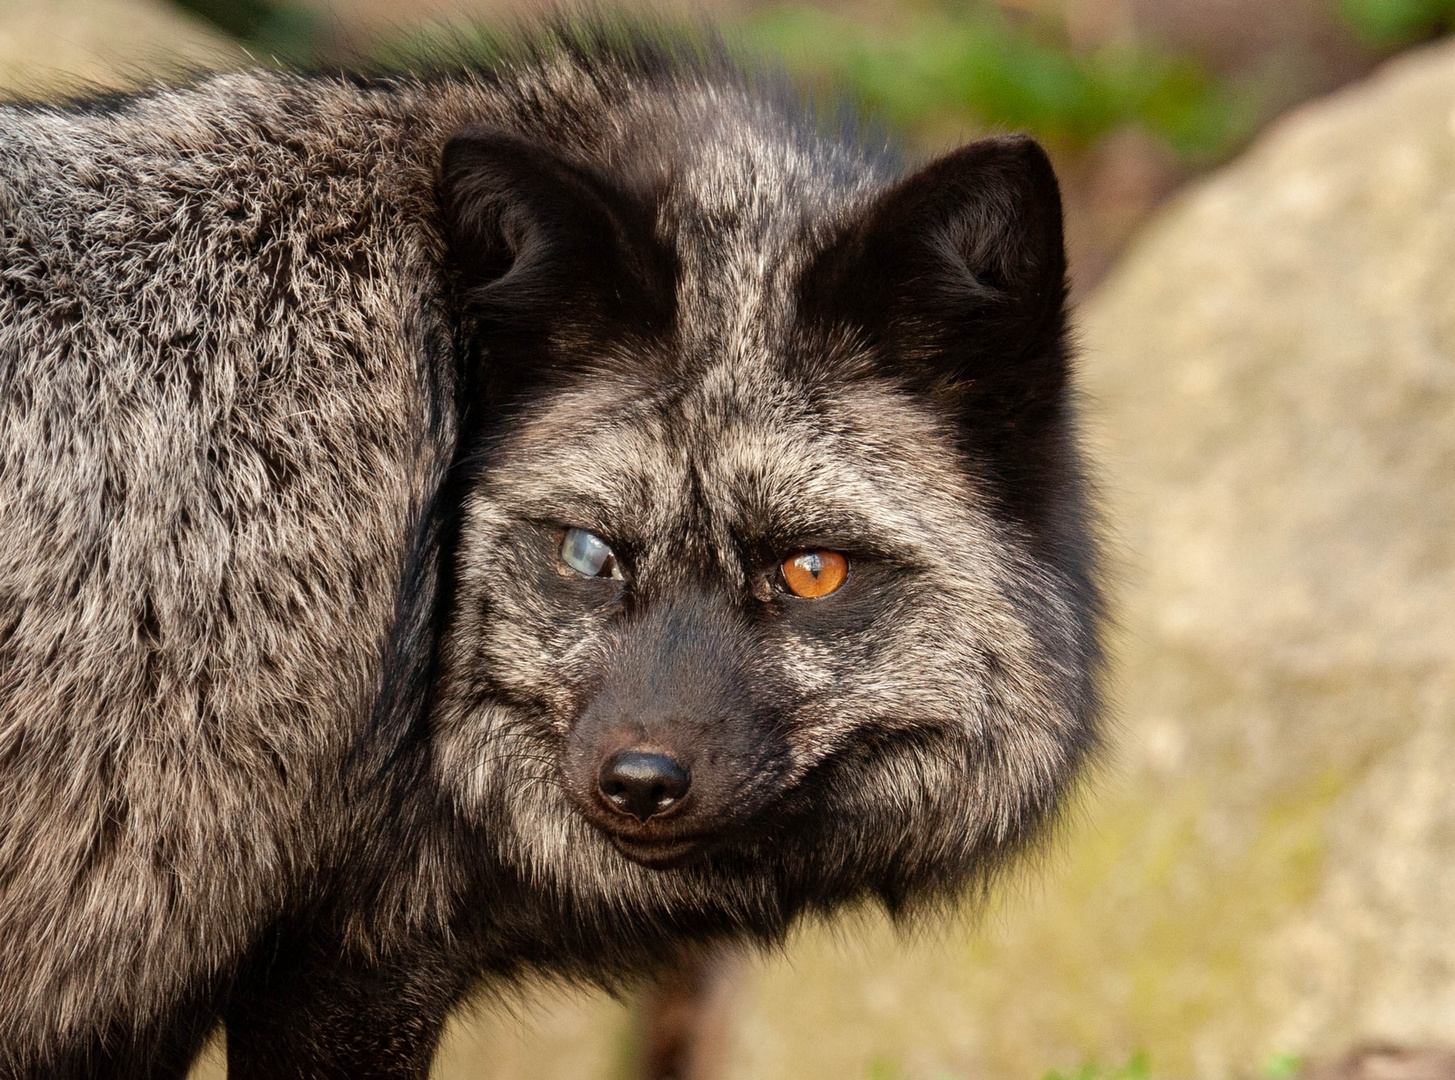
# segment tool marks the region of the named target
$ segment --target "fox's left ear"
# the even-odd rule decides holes
[[[942,401],[957,417],[965,447],[1000,481],[1008,503],[1032,498],[1040,480],[1051,472],[1065,428],[1067,365],[1064,342],[1067,289],[1060,194],[1052,166],[1043,149],[1029,137],[1008,135],[974,142],[915,171],[856,211],[805,272],[800,293],[805,318],[848,329],[868,345],[887,376]]]
[[[1059,338],[1066,292],[1061,203],[1055,175],[1044,150],[1028,136],[1005,136],[974,142],[917,170],[877,197],[843,227],[804,278],[804,299],[808,310],[858,324],[876,343],[903,348],[923,362],[945,367],[939,374],[956,380],[985,377],[984,365],[1014,365],[1023,355]]]

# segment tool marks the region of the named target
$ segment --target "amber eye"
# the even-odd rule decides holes
[[[800,597],[813,599],[826,596],[840,588],[846,579],[848,571],[848,562],[844,555],[830,551],[805,551],[791,556],[783,562],[781,568],[784,581],[791,592]]]

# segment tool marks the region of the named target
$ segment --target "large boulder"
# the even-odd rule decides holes
[[[846,949],[842,933],[805,936],[786,961],[763,965],[743,983],[725,1076],[736,1078],[864,1077],[1033,1079],[1050,1067],[1121,1063],[1143,1050],[1157,1076],[1244,1077],[1297,1058],[1333,1058],[1359,1043],[1455,1044],[1455,46],[1443,45],[1398,60],[1369,81],[1290,115],[1238,161],[1176,201],[1143,236],[1082,313],[1089,426],[1101,450],[1118,597],[1113,693],[1118,724],[1112,761],[1030,888],[1010,889],[978,931],[905,949],[886,928]]]

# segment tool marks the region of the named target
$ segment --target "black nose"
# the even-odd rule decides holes
[[[598,778],[599,789],[610,805],[644,822],[651,817],[664,813],[676,806],[687,794],[691,781],[689,772],[671,756],[662,753],[627,750],[616,753],[604,763]]]

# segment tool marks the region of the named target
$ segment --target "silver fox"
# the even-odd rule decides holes
[[[218,1018],[226,1018],[231,1076],[425,1076],[444,1015],[478,981],[540,971],[614,984],[669,961],[679,947],[722,939],[776,940],[799,915],[869,900],[904,913],[956,896],[1036,836],[1097,744],[1098,596],[1088,498],[1074,430],[1059,197],[1048,158],[1020,136],[982,140],[905,174],[889,151],[826,137],[789,94],[743,75],[710,48],[602,27],[543,31],[489,63],[412,76],[217,75],[176,89],[62,105],[0,107],[0,1076],[181,1076]]]

